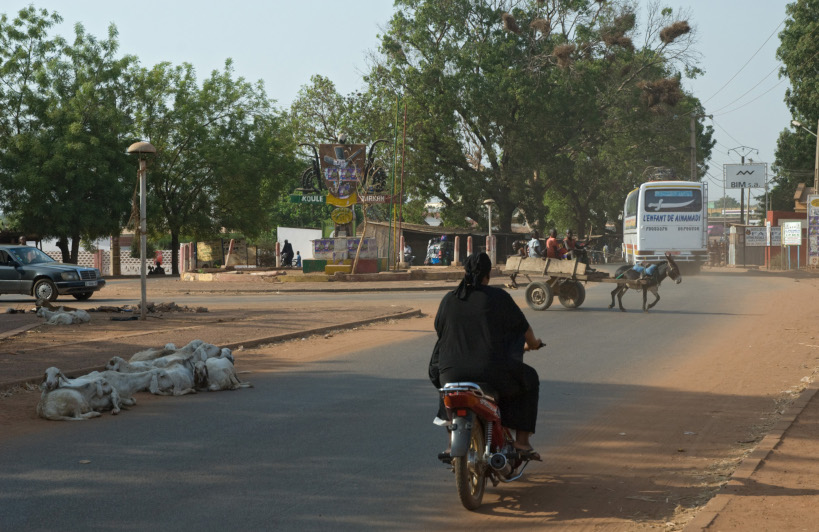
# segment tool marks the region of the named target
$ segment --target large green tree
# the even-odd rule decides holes
[[[642,46],[634,46],[635,18],[631,5],[624,2],[564,1],[398,0],[397,11],[382,39],[381,52],[368,76],[373,91],[402,93],[410,107],[409,182],[421,195],[438,197],[445,203],[444,220],[463,223],[464,218],[484,219],[483,199],[494,198],[501,231],[509,231],[513,213],[520,211],[531,224],[542,225],[548,214],[544,196],[563,202],[576,213],[576,230],[583,232],[591,216],[603,219],[613,214],[612,197],[620,202],[647,166],[687,166],[689,151],[683,140],[688,138],[690,112],[698,116],[696,103],[680,90],[679,76],[697,74],[690,52],[691,38],[688,24],[652,3]],[[700,161],[709,154],[709,141],[700,142]],[[698,130],[708,136],[696,119]]]
[[[0,76],[3,82],[0,94],[3,104],[0,121],[0,204],[16,221],[22,231],[57,238],[65,262],[76,262],[81,238],[92,239],[118,232],[128,210],[130,167],[122,147],[129,137],[130,125],[126,106],[130,91],[124,73],[135,59],[131,56],[117,57],[117,31],[112,25],[105,40],[86,34],[82,25],[75,25],[74,42],[47,38],[47,31],[60,17],[31,7],[22,10],[14,20],[0,17],[0,37],[4,59]]]
[[[785,100],[794,119],[800,122],[807,128],[816,132],[819,120],[819,42],[819,17],[819,0],[799,0],[786,6],[787,17],[785,28],[780,34],[780,46],[777,51],[777,57],[784,63],[779,75],[789,79],[791,85],[786,91]],[[778,210],[793,210],[793,193],[799,183],[813,184],[815,157],[816,138],[800,128],[786,129],[781,132],[777,143],[776,158],[773,168],[775,185],[771,193],[771,208]]]
[[[149,165],[149,202],[155,215],[150,218],[153,230],[170,231],[173,273],[177,273],[179,235],[184,233],[199,237],[212,236],[224,228],[241,232],[252,238],[270,227],[269,206],[279,197],[289,178],[298,172],[293,156],[294,145],[283,118],[267,97],[260,82],[255,84],[234,76],[232,64],[228,59],[222,71],[215,71],[200,85],[191,64],[174,66],[164,62],[150,69],[142,68],[135,73],[136,98],[135,111],[137,132],[156,147],[157,153]]]

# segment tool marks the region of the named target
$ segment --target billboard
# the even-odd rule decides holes
[[[724,165],[725,171],[725,188],[733,189],[746,188],[765,188],[767,179],[767,164],[761,163],[747,164],[743,165],[729,164]]]

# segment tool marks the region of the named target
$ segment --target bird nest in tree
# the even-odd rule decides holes
[[[519,34],[521,30],[516,21],[514,16],[509,13],[503,13],[502,16],[503,26],[505,30],[517,34]]]
[[[674,106],[682,99],[683,95],[677,78],[672,77],[662,79],[655,81],[642,81],[636,85],[642,90],[644,101],[649,109],[658,110],[658,104],[665,104],[669,106]]]
[[[553,54],[556,60],[558,65],[563,68],[568,68],[573,63],[572,54],[575,52],[576,48],[574,44],[565,44],[554,47]]]
[[[689,33],[691,29],[687,21],[678,21],[662,29],[660,33],[660,38],[663,43],[668,44],[672,42],[677,38],[682,35]]]
[[[530,23],[530,27],[535,30],[540,32],[544,38],[549,35],[551,30],[551,20],[544,18],[539,18],[534,20]]]

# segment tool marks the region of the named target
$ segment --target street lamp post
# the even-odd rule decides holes
[[[486,199],[483,203],[488,209],[488,234],[491,238],[492,234],[492,207],[496,202],[492,199]]]
[[[492,206],[496,203],[492,198],[484,200],[483,204],[487,207],[488,211],[488,226],[487,251],[490,258],[493,264],[497,263],[496,262],[496,257],[495,246],[492,234]]]
[[[792,125],[801,128],[810,134],[817,138],[816,144],[816,148],[814,174],[814,193],[819,195],[819,137],[817,134],[819,131],[819,120],[817,121],[817,133],[814,133],[802,125],[802,123],[796,120],[792,120]]]
[[[138,142],[131,145],[126,152],[130,153],[137,153],[139,157],[139,169],[138,174],[140,186],[140,222],[139,226],[140,240],[140,261],[141,295],[140,320],[146,320],[146,309],[147,289],[146,285],[147,275],[146,257],[147,249],[146,237],[147,233],[146,207],[147,185],[147,164],[144,156],[150,154],[155,154],[156,150],[154,146],[147,142]]]

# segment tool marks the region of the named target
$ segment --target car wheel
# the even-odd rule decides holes
[[[50,279],[41,279],[35,283],[33,290],[33,294],[38,300],[42,299],[52,302],[58,299],[58,292],[55,284]]]
[[[90,299],[91,295],[92,296],[93,292],[86,292],[82,293],[78,293],[72,294],[74,298],[80,301],[84,301]]]

